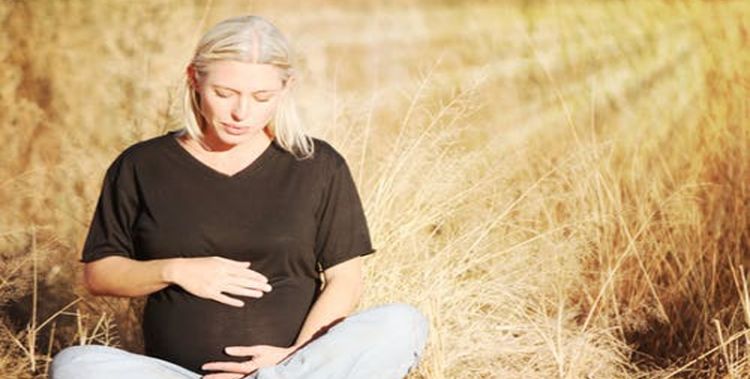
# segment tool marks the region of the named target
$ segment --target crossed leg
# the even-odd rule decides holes
[[[335,379],[354,378],[361,379],[378,378],[389,379],[393,378],[402,379],[419,361],[427,341],[429,324],[427,318],[413,306],[402,303],[391,303],[368,308],[350,315],[276,365],[259,369],[242,379]],[[136,378],[151,379],[199,379],[201,375],[165,360],[133,353],[117,348],[99,345],[81,345],[66,348],[55,355],[50,370],[50,379],[96,379],[100,378],[115,379]]]
[[[276,365],[262,368],[242,379],[313,379],[364,378],[401,379],[405,377],[409,370],[417,365],[425,347],[428,334],[428,320],[423,314],[411,305],[400,303],[393,303],[369,308],[350,315],[341,322],[331,327],[328,331]]]

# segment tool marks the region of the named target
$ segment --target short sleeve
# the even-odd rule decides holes
[[[132,170],[121,155],[111,164],[106,173],[103,181],[100,194],[82,251],[80,262],[85,263],[94,261],[107,256],[122,256],[128,258],[135,259],[132,234],[132,228],[138,209],[138,198]]]
[[[338,162],[324,188],[316,237],[315,250],[320,272],[337,264],[356,257],[371,254],[377,250],[372,247],[369,230],[360,197],[346,161]]]

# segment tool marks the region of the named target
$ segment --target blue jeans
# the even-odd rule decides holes
[[[426,345],[428,334],[428,319],[412,305],[401,303],[391,303],[373,307],[351,314],[342,321],[332,326],[329,330],[274,366],[262,367],[242,379],[333,379],[402,378],[417,365]],[[100,345],[79,345],[65,348],[55,355],[50,367],[50,379],[123,379],[128,378],[157,379],[199,379],[201,375],[165,360],[125,351],[117,348]]]

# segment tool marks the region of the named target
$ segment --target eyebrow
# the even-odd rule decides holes
[[[265,89],[257,90],[250,93],[256,94],[261,93],[269,93],[281,90],[281,88],[277,89]],[[217,88],[228,90],[236,93],[240,93],[241,91],[228,87],[218,84],[214,84],[213,86]]]

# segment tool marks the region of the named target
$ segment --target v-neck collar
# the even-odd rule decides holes
[[[268,161],[272,159],[282,148],[277,143],[276,139],[273,139],[269,145],[253,161],[237,172],[231,175],[218,171],[201,161],[186,149],[177,139],[177,131],[169,131],[166,136],[169,141],[169,145],[178,151],[178,155],[183,159],[205,175],[221,180],[232,181],[247,176],[256,171]]]

